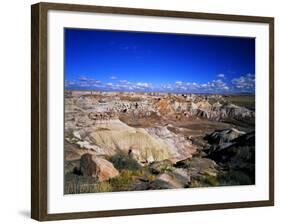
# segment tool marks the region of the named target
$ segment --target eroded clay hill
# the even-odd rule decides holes
[[[232,172],[231,175],[236,175],[236,171],[240,169],[231,165],[232,157],[238,159],[240,163],[250,167],[244,175],[245,180],[242,184],[252,183],[253,166],[252,161],[245,160],[237,154],[253,154],[254,144],[245,146],[237,143],[250,134],[254,136],[255,112],[252,106],[252,102],[240,104],[236,96],[180,94],[146,93],[127,93],[72,91],[66,91],[65,96],[65,155],[66,193],[98,192],[103,191],[137,190],[205,186],[210,186],[230,183],[225,178],[226,173]],[[78,182],[83,184],[89,186],[82,190]],[[235,179],[231,183],[241,183]],[[222,160],[227,156],[229,157],[227,161]],[[122,181],[126,177],[128,181]]]

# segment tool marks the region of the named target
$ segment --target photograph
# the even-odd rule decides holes
[[[64,27],[64,148],[64,152],[64,194],[94,193],[172,189],[255,185],[255,87],[256,41],[254,37],[227,36],[178,33],[170,33],[76,28]]]

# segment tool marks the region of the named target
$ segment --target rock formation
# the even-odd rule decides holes
[[[114,191],[119,189],[134,190],[163,189],[193,187],[200,187],[239,184],[253,184],[255,180],[255,135],[254,131],[255,117],[254,107],[243,104],[238,105],[232,102],[232,96],[226,96],[218,94],[196,94],[138,93],[67,91],[65,97],[65,172],[68,178],[76,184],[84,181],[93,180],[93,185],[85,192],[94,191],[101,191],[108,185],[108,191]],[[134,169],[129,165],[127,161],[135,163]],[[120,183],[125,184],[126,188],[119,187]]]
[[[113,164],[106,160],[95,156],[95,155],[88,154],[84,154],[81,158],[80,161],[80,165],[81,173],[85,176],[89,176],[95,178],[99,181],[103,181],[108,180],[115,177],[119,175],[119,171],[114,168]]]

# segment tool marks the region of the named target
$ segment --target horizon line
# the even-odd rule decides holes
[[[127,93],[155,93],[180,94],[214,94],[229,95],[233,94],[237,95],[241,94],[246,95],[255,95],[255,92],[181,92],[173,91],[175,92],[157,91],[129,91],[111,90],[106,90],[88,89],[66,89],[65,87],[64,91],[87,91],[104,92],[110,92]]]

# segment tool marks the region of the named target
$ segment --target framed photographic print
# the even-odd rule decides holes
[[[274,18],[263,17],[125,8],[47,3],[32,4],[32,187],[32,218],[42,221],[64,219],[131,215],[264,206],[273,206],[274,199]]]

